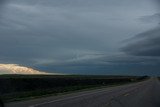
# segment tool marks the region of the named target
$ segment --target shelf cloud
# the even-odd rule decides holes
[[[132,41],[133,42],[129,43],[124,47],[121,49],[126,53],[131,55],[142,56],[159,57],[160,57],[160,13],[154,13],[156,14],[140,17],[141,21],[145,21],[146,23],[150,22],[148,23],[156,23],[157,25],[157,26],[152,28],[149,30],[139,34],[135,36],[131,39]],[[157,5],[158,9],[157,7],[158,11],[160,10],[159,6],[160,8],[160,1],[158,0],[154,0]]]
[[[26,67],[38,69],[36,71],[47,71],[47,73],[54,73],[54,71],[58,71],[58,73],[81,74],[140,74],[139,71],[144,72],[151,69],[154,65],[155,70],[158,70],[157,64],[159,64],[159,59],[160,53],[159,48],[160,39],[159,35],[160,33],[159,21],[160,16],[156,9],[157,0],[123,0],[121,1],[113,0],[46,0],[1,0],[0,3],[0,64],[19,64],[12,67],[20,67],[19,65]],[[129,38],[132,38],[126,42],[121,42]],[[8,72],[13,73],[13,71],[7,70]]]
[[[125,47],[121,49],[128,54],[132,55],[141,56],[158,56],[159,58],[160,54],[160,27],[157,27],[157,28],[150,30],[146,32],[140,34],[135,37],[134,40],[136,42],[132,43],[130,43]]]

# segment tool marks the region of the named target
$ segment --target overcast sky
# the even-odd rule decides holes
[[[160,75],[160,29],[159,22],[160,24],[159,2],[155,0],[1,0],[0,3],[0,64],[18,64],[49,72],[67,73],[74,74],[111,74],[140,75]]]

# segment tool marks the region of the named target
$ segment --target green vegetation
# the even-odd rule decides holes
[[[133,82],[137,82],[146,79],[147,77],[125,76],[94,76],[74,75],[1,75],[0,78],[0,92],[2,99],[6,102],[10,101],[21,100],[27,98],[33,98],[46,95],[56,95],[62,93],[70,92],[78,90],[86,89],[96,87],[101,87],[106,86],[123,84]]]

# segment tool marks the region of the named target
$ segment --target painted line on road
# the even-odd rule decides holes
[[[55,100],[47,102],[45,102],[33,105],[27,107],[37,107],[42,105],[54,103],[66,100],[77,98],[84,96],[91,95],[104,92],[108,91],[108,93],[114,92],[111,90],[106,90],[102,89],[104,90],[100,90],[97,92],[92,93],[88,94],[84,94],[72,97],[70,97],[62,99]],[[130,92],[134,92],[132,91],[136,89],[134,89],[131,91],[128,91]],[[121,93],[120,97],[122,95]],[[125,94],[126,94],[126,93],[125,92]],[[127,93],[128,93],[128,92],[127,92]]]
[[[128,93],[123,95],[126,96],[124,97],[131,95]]]
[[[138,88],[136,88],[134,89],[129,91],[125,93],[121,94],[118,96],[111,98],[110,100],[106,105],[106,107],[110,107],[112,103],[112,101],[114,101],[118,103],[122,106],[123,106],[122,102],[120,102],[117,98],[121,96],[127,97],[128,96],[132,94],[130,93],[135,93],[136,92]]]
[[[70,97],[62,99],[55,100],[47,102],[37,104],[29,106],[30,107],[37,107],[42,105],[54,103],[66,100],[77,98],[84,96],[91,95],[104,92],[108,91],[108,93],[113,92],[110,90],[100,90],[100,91],[88,94],[83,94],[78,96]]]

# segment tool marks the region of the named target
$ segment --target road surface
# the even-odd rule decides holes
[[[101,89],[89,91],[75,93],[61,96],[54,97],[56,96],[44,98],[28,101],[20,102],[16,102],[8,104],[6,104],[6,107],[160,107],[160,84],[158,79],[156,78],[151,78],[151,79],[141,82],[132,84],[114,87]]]

